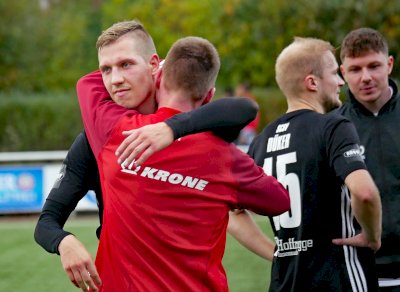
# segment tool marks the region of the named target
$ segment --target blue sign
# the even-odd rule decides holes
[[[9,213],[14,212],[25,212],[40,211],[43,205],[43,171],[41,167],[23,167],[0,167],[0,211]]]

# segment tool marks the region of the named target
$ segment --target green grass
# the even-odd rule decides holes
[[[2,216],[0,223],[0,291],[10,292],[19,291],[29,292],[34,291],[55,291],[59,292],[80,291],[72,285],[64,272],[58,255],[49,254],[33,241],[33,234],[37,218],[25,220],[8,220]],[[250,291],[254,292],[267,290],[270,274],[270,263],[260,258],[247,250],[235,241],[232,237],[228,235],[225,255],[223,261],[228,277],[230,291],[235,292]],[[83,218],[78,216],[68,221],[66,228],[78,236],[94,257],[98,243],[94,233],[98,223],[97,218]],[[270,234],[269,223],[262,217],[255,218],[265,233]]]

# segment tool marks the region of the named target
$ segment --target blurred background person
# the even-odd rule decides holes
[[[260,122],[260,114],[258,111],[256,118],[241,130],[238,138],[235,143],[238,145],[249,145],[257,134],[257,130]],[[238,84],[236,88],[235,89],[235,93],[234,93],[236,97],[246,97],[256,102],[256,97],[251,91],[251,86],[248,82],[244,82],[239,84]]]
[[[235,96],[233,88],[230,86],[226,86],[228,87],[225,87],[222,93],[221,97],[233,97]]]

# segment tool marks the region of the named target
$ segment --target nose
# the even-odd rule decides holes
[[[363,68],[362,71],[362,80],[363,82],[367,82],[371,80],[371,75],[368,69],[367,68]]]
[[[121,70],[116,69],[114,70],[112,70],[112,75],[111,80],[112,84],[118,84],[122,83],[124,79],[123,78],[123,74],[119,71]]]
[[[338,79],[338,86],[341,87],[345,84],[344,80],[340,77],[342,76],[337,75]]]

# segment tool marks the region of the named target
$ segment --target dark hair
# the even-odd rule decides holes
[[[185,37],[175,42],[167,54],[163,68],[163,72],[166,83],[171,89],[183,89],[189,96],[188,97],[195,100],[200,99],[213,87],[214,87],[220,66],[220,62],[217,50],[208,40],[198,37]]]
[[[341,45],[340,58],[342,62],[347,57],[352,57],[352,58],[361,56],[371,51],[378,53],[382,52],[388,56],[388,45],[386,40],[381,33],[371,28],[360,28],[350,32],[344,39]]]

